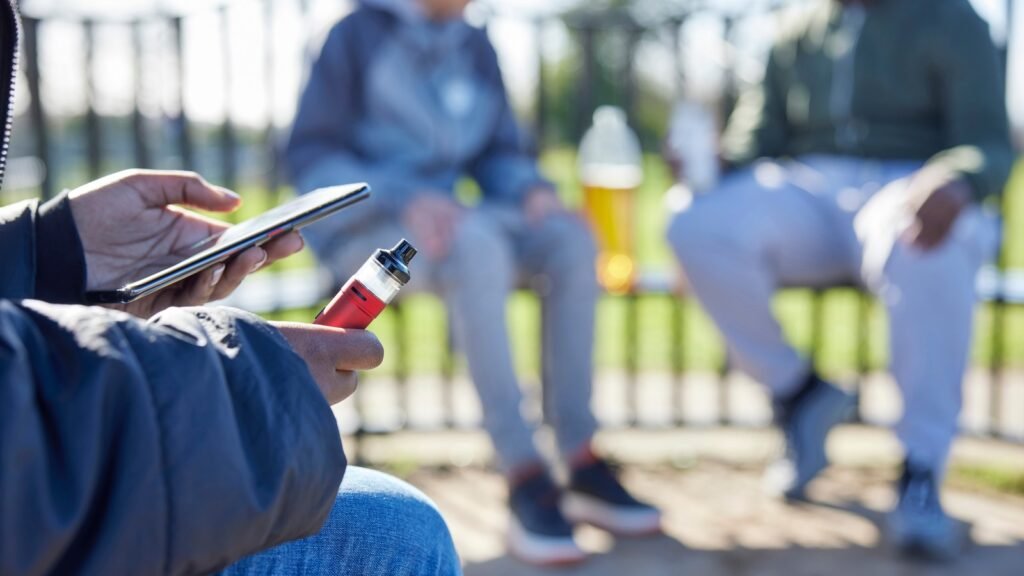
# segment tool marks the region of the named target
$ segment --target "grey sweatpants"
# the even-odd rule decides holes
[[[920,163],[871,161],[845,157],[813,156],[782,164],[766,162],[727,177],[717,189],[699,197],[678,199],[668,236],[692,290],[722,332],[737,366],[781,396],[793,390],[810,370],[809,362],[786,342],[771,307],[773,293],[781,285],[819,286],[857,279],[877,295],[889,311],[892,370],[904,399],[904,414],[896,430],[909,455],[942,471],[956,430],[961,403],[961,385],[971,341],[976,273],[981,263],[995,251],[995,224],[974,207],[961,215],[948,239],[933,251],[923,252],[908,245],[899,237],[912,220],[906,205],[907,177],[920,168]]]
[[[482,404],[485,427],[495,446],[501,467],[507,471],[539,460],[531,426],[521,412],[523,398],[513,365],[506,316],[507,296],[525,278],[538,289],[542,302],[542,354],[545,420],[554,429],[561,454],[573,455],[591,440],[597,424],[590,408],[595,309],[598,292],[594,269],[595,245],[586,223],[571,215],[551,217],[535,225],[528,224],[523,213],[510,207],[486,205],[467,211],[454,234],[450,252],[439,261],[420,254],[411,265],[413,279],[405,291],[427,290],[440,294],[449,308],[456,338],[467,359],[469,370]],[[416,246],[417,239],[396,220],[373,223],[358,233],[330,245],[314,238],[312,243],[321,259],[342,279],[353,273],[377,247],[389,247],[405,236]]]

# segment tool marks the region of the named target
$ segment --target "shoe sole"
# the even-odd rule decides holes
[[[554,537],[535,534],[527,531],[513,516],[510,520],[507,541],[509,553],[514,557],[525,563],[541,567],[569,566],[581,563],[587,558],[587,553],[580,549],[571,537]]]
[[[656,510],[629,508],[612,505],[588,495],[577,492],[569,491],[563,497],[561,504],[562,513],[571,523],[584,523],[592,525],[618,536],[630,536],[634,537],[655,535],[661,533],[661,513]]]

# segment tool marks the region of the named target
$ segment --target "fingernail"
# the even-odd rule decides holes
[[[224,273],[226,266],[223,264],[218,264],[213,270],[210,286],[216,286],[221,279]]]
[[[219,191],[225,196],[230,198],[236,200],[240,199],[240,196],[235,192],[229,189],[221,187],[218,187]]]
[[[257,248],[260,252],[261,255],[259,259],[254,265],[251,270],[251,272],[254,272],[264,265],[267,260],[268,255],[266,251],[261,248]]]

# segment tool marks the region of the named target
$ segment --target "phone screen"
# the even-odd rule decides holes
[[[319,189],[291,200],[264,213],[235,225],[194,245],[182,256],[182,260],[161,270],[117,288],[86,293],[87,300],[96,303],[127,303],[152,293],[182,280],[231,257],[251,247],[260,245],[280,234],[303,227],[344,208],[366,199],[369,195],[369,186],[364,183],[359,183]]]

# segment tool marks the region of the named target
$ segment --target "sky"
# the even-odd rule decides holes
[[[273,87],[265,74],[267,59],[263,50],[266,15],[262,0],[21,0],[26,14],[56,16],[58,20],[41,31],[41,54],[45,102],[50,113],[74,113],[84,109],[86,88],[82,72],[81,28],[71,21],[78,16],[92,16],[113,23],[162,12],[186,13],[186,108],[195,120],[219,122],[227,111],[237,123],[260,126],[271,116],[276,124],[284,126],[292,115],[311,48],[333,22],[351,8],[350,0],[275,0],[273,12]],[[132,86],[139,81],[143,87],[142,110],[154,115],[177,110],[173,79],[174,63],[160,48],[170,40],[169,31],[155,24],[142,28],[143,59],[138,80],[128,56],[133,53],[131,32],[123,25],[108,24],[96,27],[96,103],[101,113],[125,113],[132,106]],[[557,23],[548,24],[539,34],[529,18],[554,13],[579,4],[581,0],[478,0],[474,13],[493,12],[489,27],[514,101],[524,109],[532,100],[536,82],[538,44],[549,58],[556,58],[570,50],[568,33]],[[721,64],[729,54],[721,44],[721,24],[713,18],[694,18],[684,29],[682,48],[684,66],[691,80],[689,95],[706,99],[720,80]],[[1011,67],[1010,98],[1011,114],[1019,127],[1024,125],[1024,5],[1015,12],[1013,61],[1020,63]],[[640,72],[669,92],[675,88],[670,45],[651,41],[642,47],[638,59]],[[751,20],[741,29],[744,42],[737,53],[748,75],[758,73],[757,55],[771,38],[763,21]],[[998,42],[1005,34],[1004,0],[972,0],[979,12],[989,21]],[[220,18],[215,6],[228,5],[231,75],[226,80]],[[720,8],[737,12],[755,0],[717,0]],[[18,105],[23,109],[28,98],[21,98]],[[300,7],[308,6],[305,19]]]

